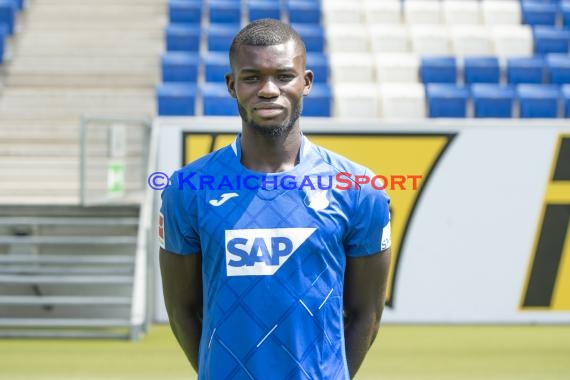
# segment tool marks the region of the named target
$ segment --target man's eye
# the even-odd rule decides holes
[[[281,75],[279,76],[279,80],[284,81],[290,81],[294,79],[294,76],[289,74],[285,74],[287,75]]]
[[[250,82],[251,81],[257,81],[259,79],[258,76],[246,76],[248,77],[244,77],[243,80],[246,81]]]

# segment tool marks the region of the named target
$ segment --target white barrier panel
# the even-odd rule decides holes
[[[388,302],[383,318],[385,322],[412,323],[570,323],[570,123],[564,120],[546,121],[479,121],[475,120],[386,123],[374,120],[302,119],[302,128],[312,141],[371,168],[377,174],[384,175],[388,181],[387,191],[392,200],[393,259]],[[156,120],[160,129],[158,170],[169,174],[187,162],[230,143],[240,129],[240,120],[235,118],[161,118]],[[157,279],[157,320],[166,320],[160,283]],[[414,188],[413,176],[422,176]],[[405,181],[398,185],[397,176],[404,176]]]

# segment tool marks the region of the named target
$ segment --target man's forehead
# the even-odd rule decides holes
[[[285,64],[288,62],[293,63],[300,62],[301,64],[303,57],[303,52],[295,42],[294,40],[290,40],[281,44],[265,46],[245,45],[240,46],[238,51],[236,63],[240,66],[247,66],[251,65],[277,63]]]

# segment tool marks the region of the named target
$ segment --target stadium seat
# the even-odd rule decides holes
[[[203,116],[235,116],[239,115],[236,100],[229,95],[227,87],[225,83],[205,83],[200,86],[200,94],[202,99],[203,111]]]
[[[327,26],[326,30],[327,36],[327,43],[330,53],[349,52],[370,52],[370,42],[368,32],[365,26],[361,24],[332,24]]]
[[[422,83],[456,83],[457,79],[457,65],[455,57],[422,57],[420,63],[420,75]]]
[[[162,80],[164,82],[191,82],[196,83],[198,78],[199,57],[197,53],[175,52],[165,52],[161,58]]]
[[[327,55],[320,53],[312,53],[308,52],[307,55],[307,61],[306,65],[307,69],[313,70],[314,76],[314,83],[327,83],[329,78],[330,73],[329,64],[329,60]]]
[[[1,65],[4,61],[4,56],[6,43],[6,39],[8,36],[7,26],[0,24],[0,63]]]
[[[315,52],[322,53],[325,48],[325,33],[321,25],[313,24],[292,24],[292,26],[300,35],[304,41],[307,52]]]
[[[225,52],[229,51],[230,46],[233,39],[235,35],[239,32],[240,28],[240,24],[210,24],[207,30],[207,46],[209,51],[214,51]]]
[[[521,14],[521,7],[519,1],[505,0],[482,0],[481,4],[481,8],[483,23],[489,25],[517,25],[521,24],[522,17]]]
[[[474,118],[511,118],[513,115],[513,105],[515,97],[515,92],[513,88],[509,86],[502,86],[497,84],[481,83],[476,83],[471,86],[471,95],[473,100],[474,114]]]
[[[562,25],[565,29],[569,29],[570,27],[570,1],[566,0],[563,0],[560,4],[560,10],[562,21]]]
[[[231,71],[230,66],[228,53],[214,52],[208,52],[203,55],[204,73],[206,83],[207,82],[218,83],[222,82],[225,83],[225,74]]]
[[[321,24],[321,10],[319,2],[307,1],[299,0],[301,1],[292,0],[287,1],[287,10],[289,18],[290,23],[304,23]]]
[[[376,84],[364,83],[340,83],[333,86],[333,99],[334,109],[333,116],[341,118],[354,118],[355,116],[359,118],[378,118],[378,89]]]
[[[531,1],[521,1],[522,18],[522,22],[531,26],[538,25],[549,25],[554,26],[556,23],[557,14],[558,10],[558,4],[538,1],[535,0]]]
[[[555,118],[558,116],[559,100],[559,87],[556,85],[521,84],[517,86],[517,96],[519,101],[520,117],[523,118]]]
[[[547,71],[550,83],[555,84],[570,84],[570,56],[566,54],[550,54],[546,56],[546,61]]]
[[[466,57],[463,61],[463,65],[464,83],[468,84],[477,83],[500,83],[500,67],[498,58],[494,57]]]
[[[431,0],[407,0],[403,2],[403,6],[404,22],[410,25],[417,24],[423,25],[428,24],[442,24],[443,22],[441,7],[441,3],[439,1]]]
[[[395,24],[393,25],[373,25],[369,27],[369,34],[371,42],[371,48],[374,53],[403,53],[411,51],[411,46],[408,28],[404,26]]]
[[[533,57],[531,58],[508,58],[506,64],[506,71],[507,83],[511,84],[530,83],[539,84],[544,82],[545,75],[545,64],[543,59],[538,57]]]
[[[534,28],[535,54],[562,53],[569,53],[570,35],[570,30],[559,30],[554,27],[544,26],[538,26]]]
[[[375,76],[374,59],[372,54],[364,53],[334,53],[330,55],[330,62],[332,82],[335,86],[341,83],[347,83],[356,82],[358,83],[375,82]]]
[[[447,118],[465,118],[467,114],[467,102],[469,97],[469,93],[467,89],[453,84],[429,83],[431,84],[426,84],[426,95],[428,106],[428,116],[431,118],[438,118],[442,117]]]
[[[268,0],[249,0],[248,5],[248,20],[253,21],[260,19],[268,18],[277,19],[281,19],[281,8],[280,3]]]
[[[426,117],[425,102],[425,90],[423,85],[419,83],[381,83],[378,89],[379,111],[379,116],[386,119],[422,119]]]
[[[231,24],[239,24],[241,21],[241,4],[239,1],[217,0],[211,0],[208,2],[209,18],[210,23]]]
[[[533,37],[531,28],[527,25],[499,25],[491,28],[491,34],[494,46],[494,54],[501,57],[527,57],[533,55]]]
[[[157,88],[157,92],[158,112],[159,116],[193,116],[195,113],[196,85],[187,83],[162,83]]]
[[[442,3],[442,7],[444,22],[449,25],[474,25],[481,24],[482,19],[481,12],[481,7],[479,1],[451,0],[444,0]]]
[[[364,22],[363,6],[361,2],[357,1],[356,2],[343,0],[328,0],[322,3],[322,11],[325,23],[329,25],[339,23],[354,23],[359,24]]]
[[[167,51],[179,51],[196,52],[199,50],[200,42],[201,30],[199,26],[179,24],[171,24],[166,27],[166,45]]]
[[[419,58],[417,55],[409,53],[380,53],[375,55],[376,78],[379,83],[393,82],[406,83],[419,83]]]
[[[169,0],[168,3],[169,17],[170,23],[181,23],[200,24],[202,15],[202,2],[198,0],[199,1],[179,0]]]
[[[564,117],[566,118],[570,118],[570,85],[563,85],[561,89],[562,96],[564,105]]]
[[[365,0],[364,5],[363,3],[365,19],[368,25],[398,24],[402,23],[401,6],[401,1],[391,1]]]
[[[457,56],[486,56],[491,55],[494,53],[492,41],[487,27],[481,26],[468,25],[464,26],[454,26],[450,28],[451,42],[453,53]]]
[[[449,30],[444,25],[414,25],[410,27],[410,33],[411,51],[419,55],[432,56],[444,56],[452,54],[451,45],[449,37]]]
[[[302,115],[305,116],[326,117],[330,117],[332,113],[332,93],[330,87],[324,83],[313,83],[310,94],[304,98]]]
[[[18,7],[16,2],[12,0],[0,0],[0,25],[5,24],[8,30],[8,34],[10,35],[14,34],[15,28],[16,16]]]

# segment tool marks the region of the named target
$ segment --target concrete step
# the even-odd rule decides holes
[[[130,320],[124,319],[99,319],[101,318],[93,319],[69,319],[65,318],[57,319],[39,319],[17,318],[0,318],[0,327],[59,327],[66,328],[89,327],[130,327]]]
[[[0,305],[131,305],[131,299],[127,297],[99,296],[80,297],[76,296],[0,296]]]
[[[90,276],[86,275],[68,275],[64,276],[52,275],[0,275],[0,284],[88,284],[92,285],[99,284],[104,284],[127,285],[132,284],[133,280],[132,276],[122,275],[118,276],[108,275],[103,276],[101,275]]]
[[[0,236],[0,244],[39,244],[62,245],[99,245],[103,246],[136,244],[137,241],[136,236],[37,236],[31,235],[29,236]]]
[[[39,264],[89,265],[129,265],[134,263],[134,257],[130,256],[112,255],[107,254],[95,255],[84,255],[80,253],[70,255],[49,255],[45,254],[35,255],[14,254],[6,255],[0,255],[0,261],[3,265],[10,264],[20,264],[24,263]]]

